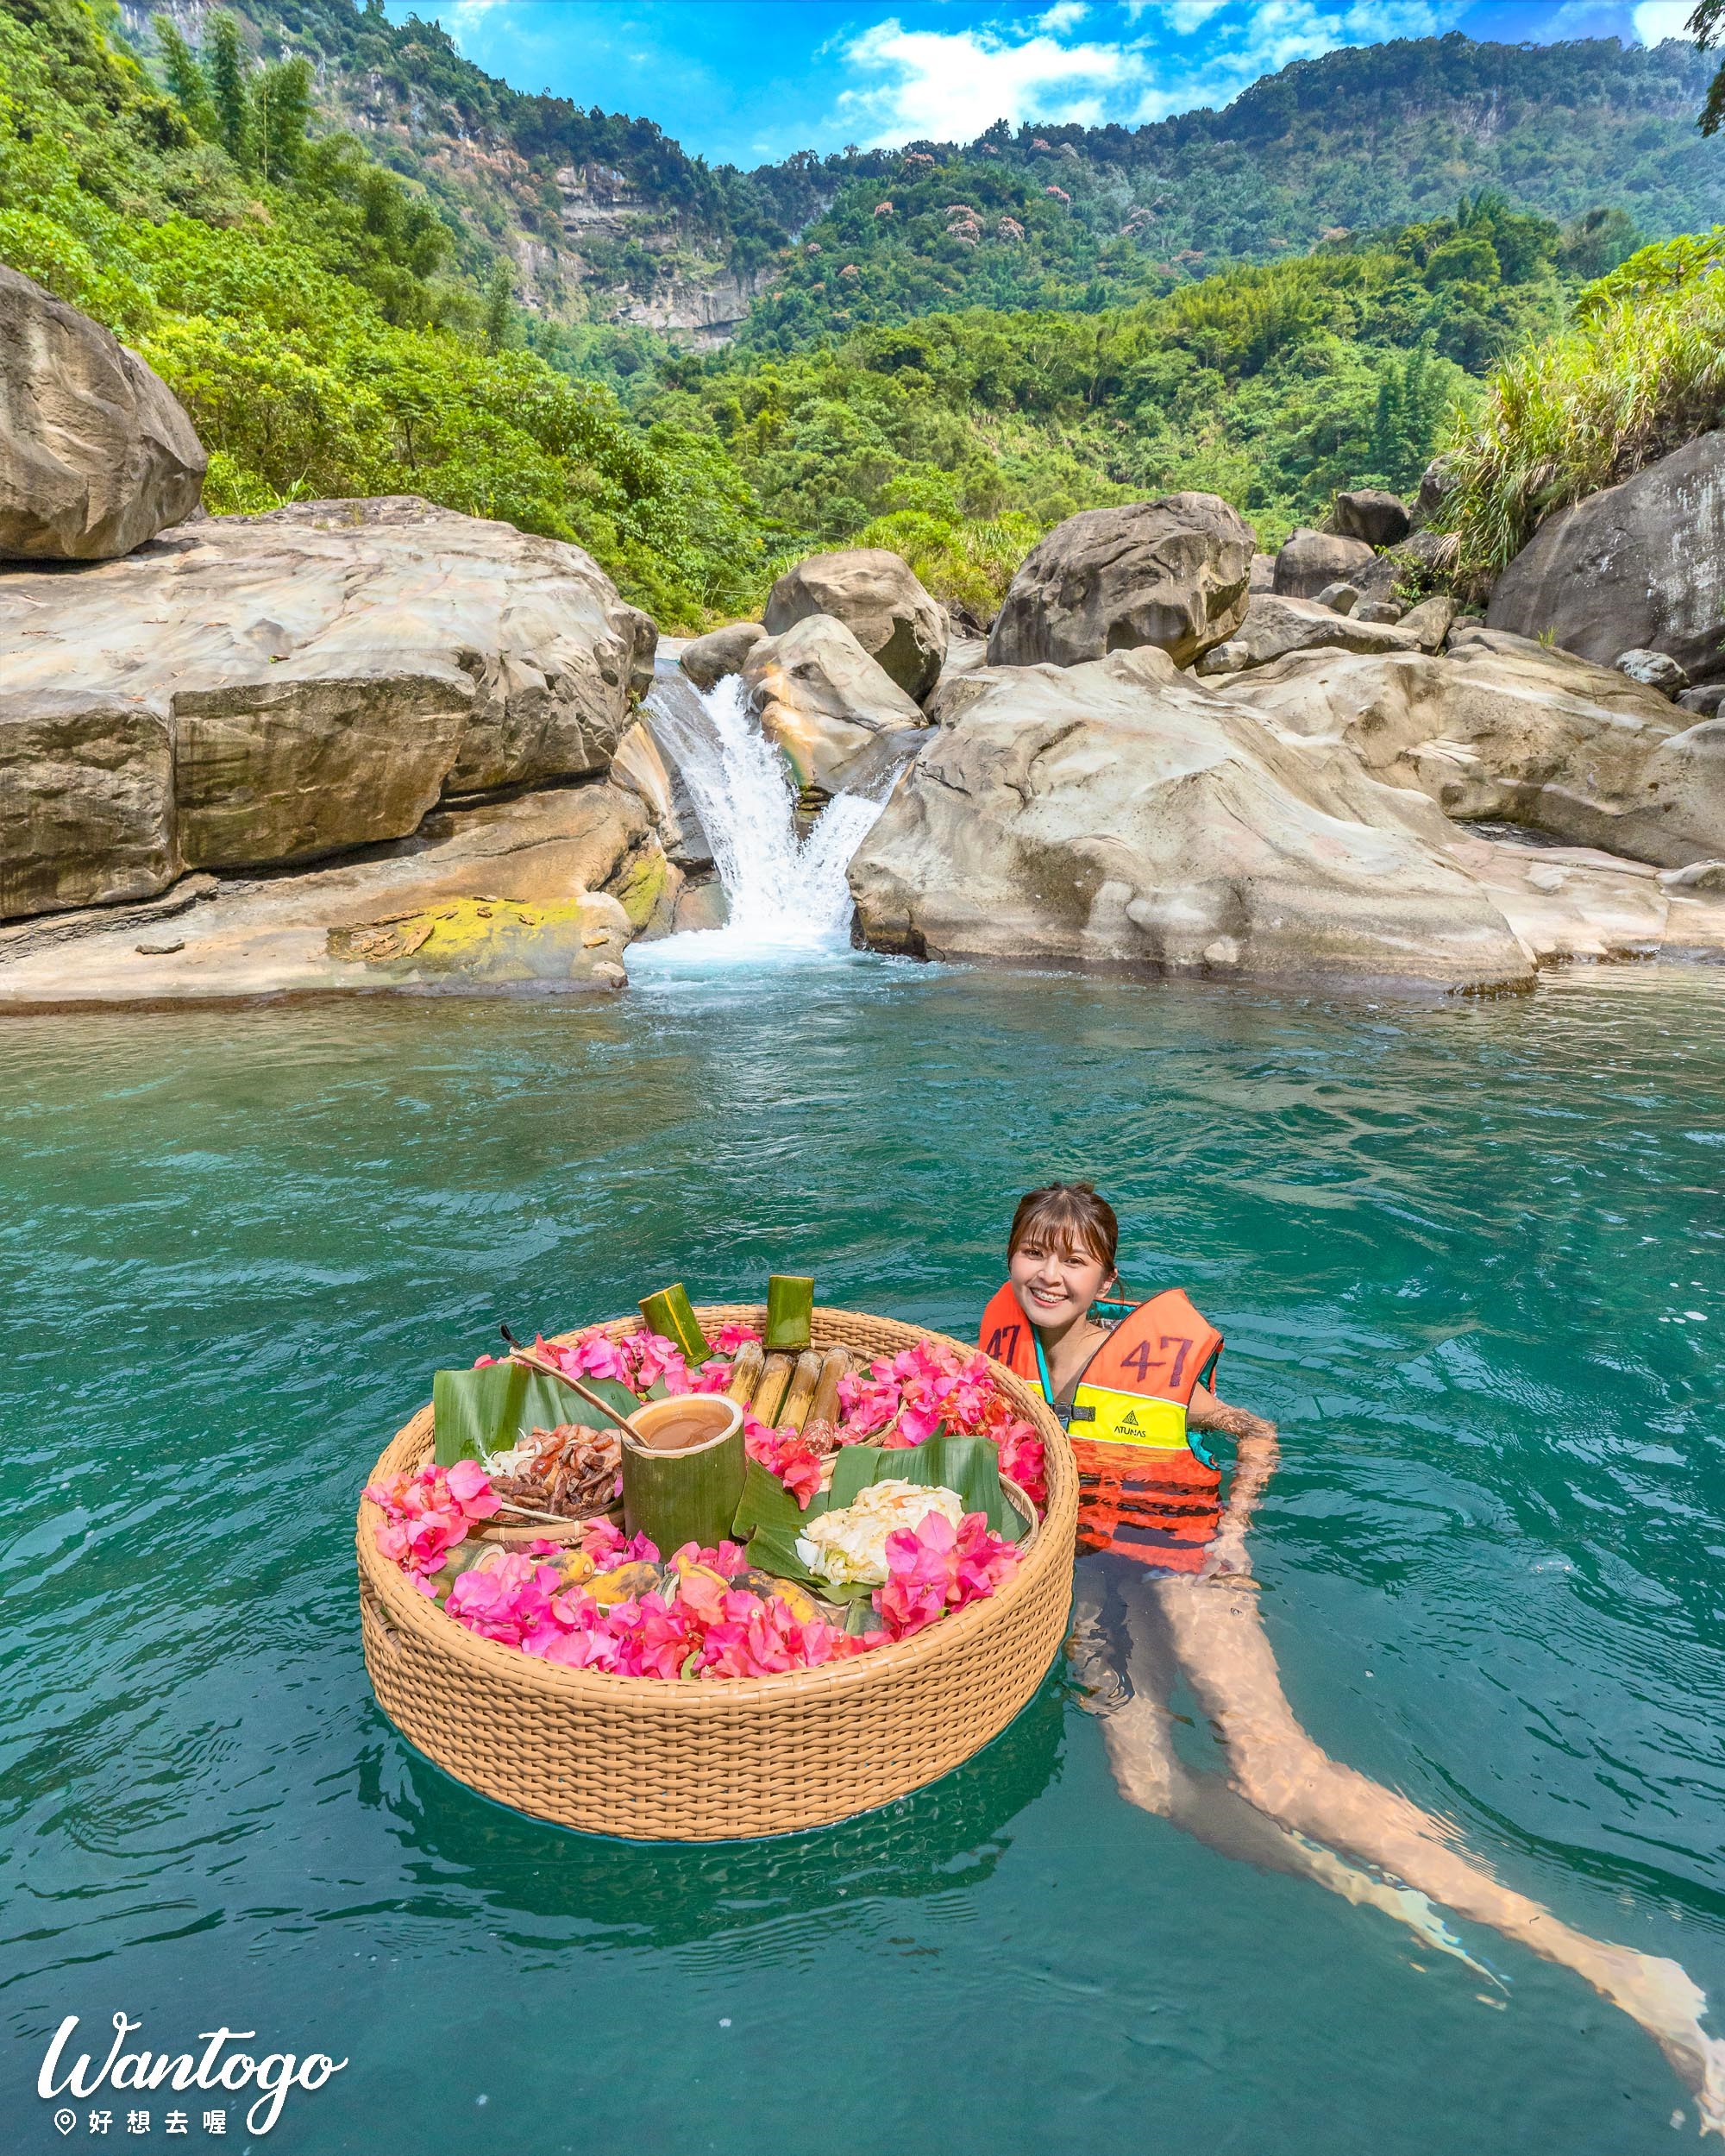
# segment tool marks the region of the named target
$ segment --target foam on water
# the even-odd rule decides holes
[[[875,799],[843,792],[834,797],[805,839],[795,830],[794,789],[784,757],[762,734],[749,707],[741,676],[729,676],[704,694],[677,672],[662,672],[645,703],[644,715],[658,743],[681,771],[707,837],[728,903],[728,922],[718,930],[687,932],[630,950],[630,971],[684,970],[849,958],[851,905],[845,871],[858,845],[881,812],[891,780]]]

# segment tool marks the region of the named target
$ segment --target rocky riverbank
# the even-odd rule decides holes
[[[1526,987],[1541,966],[1578,959],[1725,952],[1725,723],[1713,716],[1725,670],[1665,527],[1683,499],[1713,503],[1714,436],[1543,529],[1479,618],[1440,590],[1445,537],[1421,525],[1442,493],[1440,473],[1413,505],[1375,493],[1339,496],[1330,530],[1298,531],[1272,560],[1236,510],[1203,493],[1080,513],[1051,532],[1025,561],[986,639],[960,636],[898,555],[862,550],[810,557],[780,579],[759,623],[731,624],[683,647],[681,669],[702,689],[735,674],[812,814],[839,790],[891,795],[850,866],[860,937],[879,949],[921,956],[1474,991]],[[0,1009],[357,990],[616,990],[630,940],[718,919],[710,848],[637,707],[652,676],[656,631],[580,549],[406,499],[298,505],[257,518],[185,519],[202,453],[161,384],[93,323],[10,276],[11,368],[51,370],[61,391],[55,424],[15,430],[0,455]],[[1598,565],[1604,533],[1634,586],[1617,613],[1642,641],[1603,664],[1614,590]],[[1575,550],[1593,563],[1590,606],[1574,617]]]

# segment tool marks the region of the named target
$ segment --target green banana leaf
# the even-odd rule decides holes
[[[504,1361],[484,1367],[436,1372],[433,1393],[435,1460],[443,1467],[507,1449],[536,1428],[550,1429],[567,1423],[607,1431],[613,1427],[571,1387],[552,1376]],[[626,1415],[640,1404],[630,1388],[613,1380],[586,1379],[590,1389]]]
[[[858,1602],[873,1592],[861,1584],[838,1588],[812,1573],[796,1552],[796,1541],[809,1520],[853,1503],[866,1486],[889,1478],[957,1492],[968,1512],[982,1512],[993,1530],[1015,1543],[1029,1532],[1029,1524],[1007,1498],[1000,1480],[997,1449],[987,1438],[951,1436],[941,1430],[919,1447],[892,1450],[861,1443],[843,1448],[837,1456],[831,1489],[813,1496],[806,1512],[777,1478],[751,1460],[732,1531],[736,1539],[747,1542],[750,1565],[806,1585],[829,1601]]]

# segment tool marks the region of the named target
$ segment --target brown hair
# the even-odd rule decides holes
[[[1112,1275],[1116,1267],[1119,1229],[1115,1212],[1088,1181],[1070,1184],[1054,1183],[1024,1195],[1017,1206],[1008,1235],[1008,1260],[1027,1242],[1042,1248],[1057,1245],[1082,1253],[1106,1266]]]

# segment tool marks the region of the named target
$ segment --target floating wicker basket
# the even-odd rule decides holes
[[[994,1374],[1021,1413],[1036,1424],[1046,1443],[1048,1499],[1038,1531],[1011,1580],[992,1598],[969,1606],[911,1638],[832,1665],[757,1679],[674,1683],[553,1666],[464,1630],[425,1597],[377,1549],[380,1508],[361,1499],[357,1538],[363,1643],[367,1669],[382,1708],[412,1744],[460,1781],[512,1808],[578,1830],[641,1839],[706,1840],[769,1835],[826,1824],[892,1801],[941,1776],[997,1735],[1029,1700],[1059,1650],[1070,1606],[1076,1518],[1077,1476],[1067,1438],[1041,1399],[996,1363]],[[940,1336],[878,1317],[817,1308],[812,1324],[815,1346],[845,1345],[872,1359]],[[428,1405],[401,1430],[378,1461],[373,1478],[415,1470],[430,1456],[433,1417]],[[762,1306],[706,1305],[697,1315],[709,1332],[730,1320],[762,1325]],[[614,1338],[640,1330],[638,1317],[605,1326]]]

